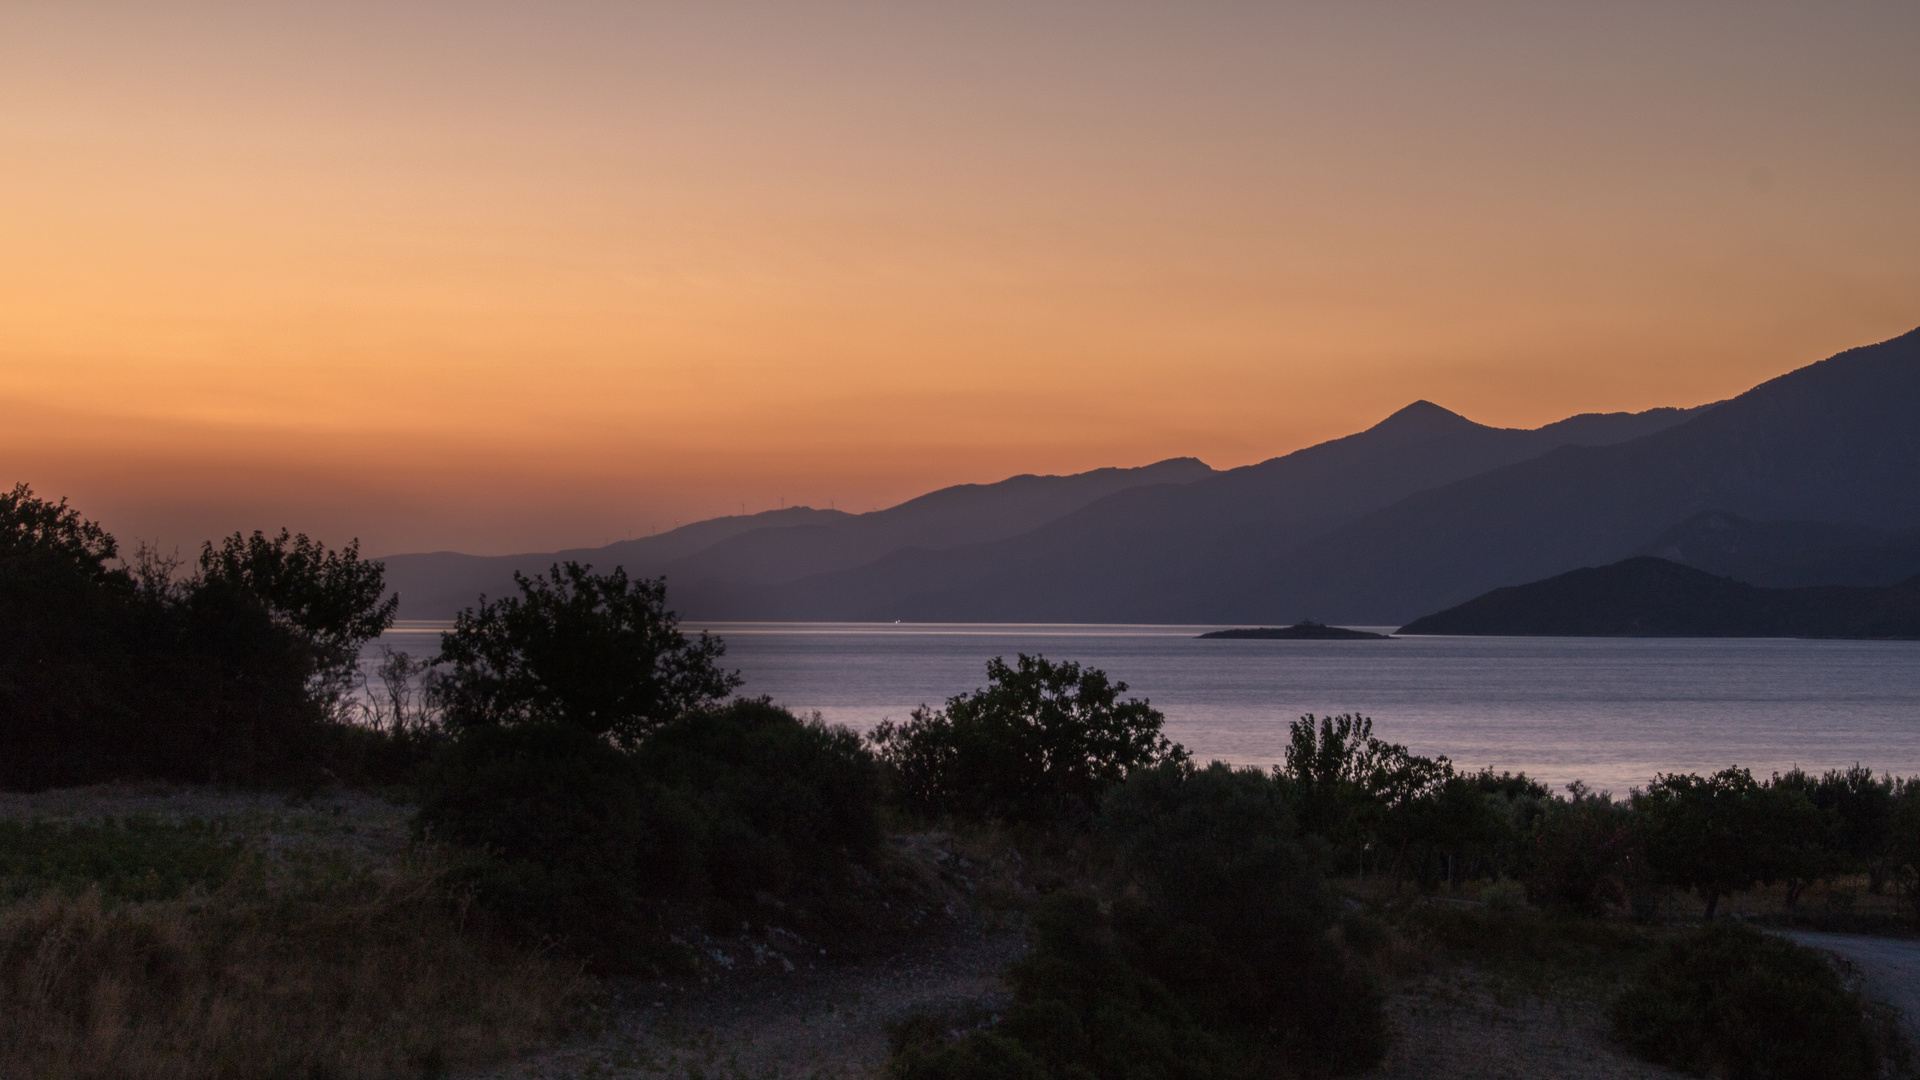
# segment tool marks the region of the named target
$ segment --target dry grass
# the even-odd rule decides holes
[[[289,805],[251,794],[103,791],[8,798],[5,816],[81,821],[134,812],[160,815],[168,803],[228,822],[247,853],[229,881],[167,900],[116,903],[94,888],[80,893],[39,891],[0,909],[0,1076],[53,1078],[408,1077],[514,1056],[555,1034],[585,987],[573,965],[501,941],[464,917],[447,857],[404,844],[404,809],[366,800]]]

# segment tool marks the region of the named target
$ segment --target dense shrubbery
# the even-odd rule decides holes
[[[486,853],[475,881],[479,899],[525,933],[576,939],[616,937],[664,903],[695,904],[723,923],[744,909],[781,909],[790,924],[835,903],[833,886],[879,841],[880,777],[871,752],[848,730],[801,719],[765,700],[717,701],[740,681],[716,665],[724,650],[717,638],[686,639],[664,602],[664,585],[567,563],[549,578],[517,579],[522,594],[464,612],[443,641],[444,671],[433,691],[456,733],[423,775],[419,829]]]
[[[1315,852],[1299,839],[1282,782],[1257,770],[1169,762],[1134,774],[1105,801],[1098,832],[1119,860],[1114,899],[1104,905],[1084,893],[1056,892],[1035,915],[1032,953],[1009,970],[1016,1003],[1002,1024],[950,1042],[937,1036],[909,1041],[893,1064],[900,1080],[946,1080],[1014,1076],[1072,1078],[1165,1077],[1214,1078],[1352,1074],[1371,1066],[1385,1048],[1380,995],[1329,936],[1335,913]]]
[[[907,723],[882,722],[871,735],[903,801],[922,813],[1035,823],[1085,822],[1106,790],[1134,769],[1185,758],[1185,751],[1161,734],[1163,715],[1141,699],[1120,700],[1128,685],[1109,682],[1104,672],[1069,662],[1053,663],[1040,656],[1019,655],[1013,666],[998,657],[988,662],[989,687],[949,699],[943,710],[917,709]]]
[[[143,552],[131,566],[118,565],[119,547],[110,535],[66,506],[39,499],[23,483],[0,497],[0,787],[35,788],[140,776],[192,781],[282,781],[316,774],[336,740],[330,730],[359,646],[391,622],[394,601],[381,602],[381,567],[359,560],[356,544],[336,553],[304,537],[230,536],[218,549],[207,543],[191,576],[179,580],[176,565]]]
[[[1724,1076],[1734,1080],[1867,1080],[1878,1076],[1889,1047],[1888,1033],[1877,1026],[1859,995],[1847,989],[1829,962],[1820,953],[1722,919],[1671,943],[1610,1009],[1617,1037],[1641,1055],[1697,1076]]]
[[[763,701],[737,701],[727,706],[691,711],[658,729],[633,751],[622,751],[601,736],[564,724],[484,725],[464,731],[425,772],[419,826],[433,836],[475,846],[488,856],[474,877],[479,899],[523,932],[575,941],[617,936],[662,902],[684,901],[720,913],[791,904],[787,921],[804,921],[809,907],[832,902],[831,891],[851,861],[867,855],[878,840],[878,773],[870,756],[851,732],[794,716]]]

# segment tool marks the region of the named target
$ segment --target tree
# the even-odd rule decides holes
[[[1633,795],[1632,806],[1646,816],[1649,862],[1674,885],[1695,890],[1706,901],[1706,917],[1712,919],[1722,896],[1752,888],[1765,869],[1755,842],[1762,836],[1766,808],[1763,789],[1746,769],[1732,767],[1704,778],[1696,774],[1659,774],[1646,792]]]
[[[923,811],[1036,822],[1088,817],[1104,792],[1134,769],[1187,758],[1186,752],[1162,735],[1163,714],[1141,699],[1120,700],[1128,684],[1110,681],[1102,670],[1020,654],[1012,667],[999,657],[987,662],[989,687],[951,698],[943,710],[917,709],[906,724],[883,721],[869,737],[892,770],[907,799]]]
[[[105,756],[118,754],[113,731],[132,718],[122,691],[128,682],[125,643],[134,593],[131,576],[111,564],[118,552],[113,536],[65,504],[41,499],[23,482],[0,496],[0,786],[33,788],[51,784],[84,783],[100,778]]]
[[[1788,908],[1795,906],[1807,887],[1839,873],[1845,860],[1839,815],[1831,809],[1820,809],[1814,800],[1820,783],[1797,767],[1785,774],[1776,773],[1763,787],[1756,808],[1757,834],[1753,839],[1758,875],[1764,883],[1784,883]]]
[[[1455,784],[1452,764],[1445,756],[1430,758],[1412,754],[1401,744],[1388,743],[1373,735],[1371,719],[1354,713],[1318,718],[1309,714],[1290,724],[1290,737],[1281,773],[1293,784],[1303,832],[1321,837],[1353,854],[1364,871],[1364,853],[1381,841],[1394,853],[1396,866],[1408,846],[1418,841],[1437,841],[1435,829],[1442,819],[1473,819],[1472,831],[1477,842],[1487,814],[1477,787]]]
[[[35,496],[27,483],[17,483],[9,493],[0,496],[0,559],[12,566],[17,560],[37,559],[60,563],[90,578],[103,581],[117,576],[124,577],[126,572],[106,565],[117,556],[117,541],[98,524],[84,519],[76,510],[68,507],[64,498],[56,504]]]
[[[1889,777],[1876,778],[1872,770],[1857,763],[1851,769],[1827,771],[1810,794],[1814,804],[1823,811],[1831,811],[1839,820],[1839,843],[1845,859],[1854,871],[1864,870],[1869,875],[1869,891],[1876,894],[1882,891],[1886,875],[1888,846],[1891,841],[1895,800],[1894,783]]]
[[[362,561],[357,538],[336,552],[302,534],[293,536],[284,528],[272,539],[259,530],[246,537],[237,532],[224,539],[217,550],[211,541],[204,544],[199,559],[199,587],[239,588],[258,598],[275,621],[295,631],[312,649],[317,693],[330,705],[339,699],[357,668],[360,647],[392,626],[399,596],[384,598],[384,566],[378,561]]]
[[[678,616],[665,606],[665,580],[632,579],[618,566],[609,574],[595,574],[590,566],[568,561],[532,578],[514,574],[520,594],[461,611],[452,630],[443,635],[440,663],[447,669],[434,690],[451,723],[459,725],[552,723],[572,726],[631,750],[654,730],[684,712],[718,700],[740,685],[740,675],[717,667],[725,644],[704,633],[692,640],[678,631]]]

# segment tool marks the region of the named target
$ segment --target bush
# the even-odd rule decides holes
[[[940,1029],[922,1030],[899,1049],[891,1070],[901,1080],[1045,1076],[1070,1080],[1144,1077],[1219,1078],[1352,1074],[1372,1066],[1385,1048],[1382,998],[1333,943],[1335,907],[1313,851],[1299,842],[1282,784],[1260,771],[1167,763],[1132,775],[1106,799],[1097,835],[1112,845],[1119,874],[1110,904],[1067,890],[1048,895],[1034,917],[1031,954],[1008,969],[1016,1000],[1002,1024],[953,1038]]]
[[[1101,832],[1115,843],[1121,867],[1144,902],[1115,904],[1114,925],[1136,963],[1171,991],[1204,1026],[1235,1047],[1234,1057],[1256,1073],[1285,1069],[1326,1076],[1362,1071],[1377,1060],[1386,1042],[1381,998],[1369,979],[1352,968],[1329,934],[1337,913],[1316,851],[1299,841],[1283,784],[1256,769],[1234,769],[1216,762],[1203,770],[1176,762],[1138,772],[1111,794],[1104,807]]]
[[[812,720],[801,720],[762,699],[689,713],[663,727],[632,753],[577,727],[554,724],[474,727],[462,732],[425,772],[417,826],[422,832],[482,849],[488,855],[474,879],[480,900],[525,933],[578,940],[618,938],[662,902],[685,901],[727,912],[773,900],[828,897],[849,862],[878,843],[876,765],[853,733]]]
[[[1817,952],[1736,923],[1719,920],[1673,943],[1609,1009],[1617,1038],[1641,1056],[1695,1075],[1719,1075],[1734,1080],[1865,1080],[1878,1076],[1890,1045],[1888,1033],[1870,1016],[1860,995],[1848,990],[1827,960]]]
[[[893,775],[902,800],[919,812],[1034,823],[1089,820],[1103,793],[1136,769],[1185,759],[1185,751],[1162,736],[1163,715],[1141,699],[1120,700],[1128,685],[1110,682],[1102,670],[1021,654],[1012,667],[999,657],[988,662],[989,687],[949,699],[944,710],[917,709],[907,723],[882,722],[869,737]]]
[[[218,553],[208,544],[195,577],[176,581],[177,564],[142,553],[131,568],[113,565],[119,551],[112,537],[65,505],[37,498],[24,483],[0,498],[0,787],[33,789],[132,778],[255,783],[305,779],[318,775],[330,707],[338,702],[357,647],[391,622],[393,601],[381,602],[381,564],[360,562],[354,545],[335,553],[304,537],[231,537]]]
[[[706,834],[702,890],[738,902],[763,890],[781,894],[810,890],[853,857],[863,856],[878,844],[880,779],[876,761],[854,732],[817,719],[801,719],[761,698],[689,713],[655,732],[632,756],[639,775],[692,809]]]
[[[443,635],[440,661],[447,668],[434,687],[438,700],[453,724],[565,724],[632,749],[651,731],[687,711],[715,702],[740,684],[739,676],[716,667],[725,645],[705,634],[691,641],[677,630],[677,615],[666,608],[664,580],[630,580],[622,568],[596,575],[589,566],[569,561],[531,579],[515,573],[520,595],[481,604],[458,614],[453,630]]]
[[[480,848],[488,857],[473,881],[479,901],[521,932],[538,937],[594,936],[633,921],[647,897],[689,892],[698,875],[701,826],[690,810],[641,782],[630,758],[602,739],[576,728],[550,724],[470,728],[453,741],[424,772],[417,828],[422,834]]]

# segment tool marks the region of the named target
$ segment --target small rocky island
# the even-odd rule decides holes
[[[1326,625],[1312,620],[1303,620],[1291,626],[1276,628],[1264,627],[1220,630],[1197,635],[1203,639],[1319,640],[1389,640],[1389,635]]]

